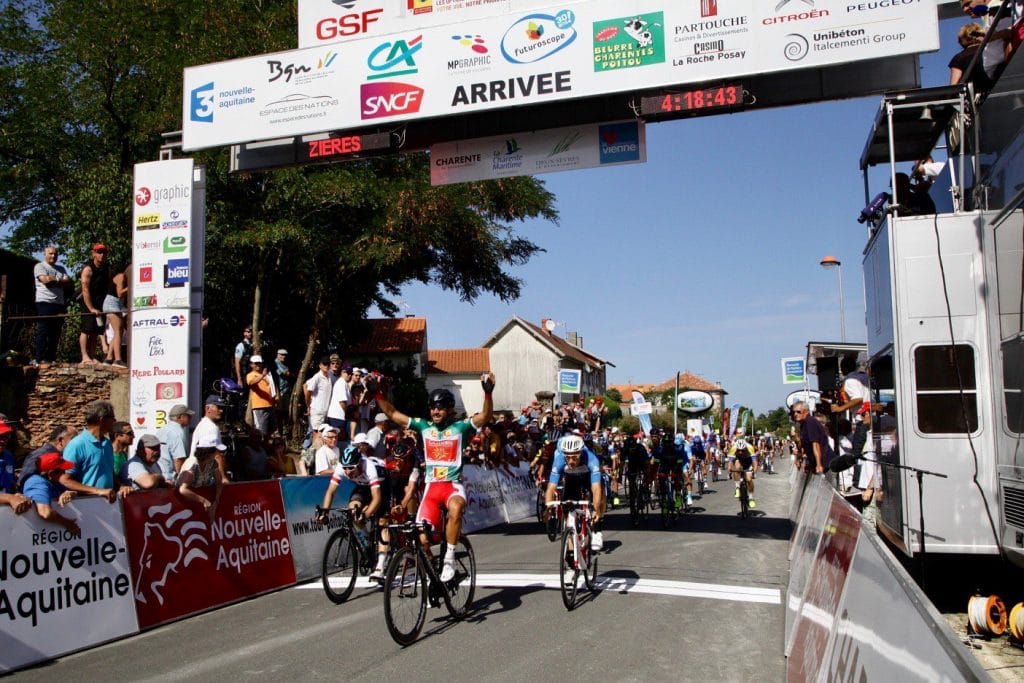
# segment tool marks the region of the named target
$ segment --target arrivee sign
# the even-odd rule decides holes
[[[186,505],[181,497],[167,490],[126,498],[124,502],[125,529],[134,581],[133,591],[140,627],[145,628],[294,583],[296,579],[280,485],[275,481],[225,485],[213,518],[196,506]],[[201,494],[213,497],[213,490],[200,490]]]

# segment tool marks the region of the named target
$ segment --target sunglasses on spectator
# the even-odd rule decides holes
[[[124,432],[120,432],[121,435],[130,436],[134,437],[134,432],[132,431],[126,431]]]

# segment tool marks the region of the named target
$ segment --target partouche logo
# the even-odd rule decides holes
[[[62,528],[46,528],[32,533],[31,548],[21,552],[4,546],[0,551],[0,618],[6,617],[8,622],[27,620],[34,628],[51,613],[53,623],[78,618],[67,611],[92,605],[95,611],[100,603],[130,595],[131,583],[128,573],[116,573],[115,562],[126,550],[110,540],[104,540],[84,530],[81,539]],[[22,579],[26,581],[25,590],[19,593]]]
[[[529,64],[545,59],[570,46],[577,39],[577,32],[573,26],[575,22],[575,14],[570,10],[564,10],[555,15],[536,13],[521,18],[510,26],[502,37],[500,48],[503,56],[508,62],[515,64]]]
[[[595,72],[643,66],[665,62],[664,29],[663,11],[632,16],[593,22],[593,59]]]
[[[621,123],[601,125],[598,131],[600,143],[600,164],[620,163],[640,160],[640,151],[639,128],[636,122],[623,122]]]
[[[215,93],[215,83],[212,81],[196,87],[190,91],[190,119],[195,122],[202,123],[213,123],[215,110],[219,109],[226,110],[234,107],[255,104],[255,92],[253,88],[247,85],[223,90]]]
[[[718,12],[717,0],[700,0],[700,7],[701,17],[704,18],[716,16]]]

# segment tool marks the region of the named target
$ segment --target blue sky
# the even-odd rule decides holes
[[[825,254],[842,260],[847,341],[866,339],[861,261],[867,231],[855,220],[864,203],[859,159],[881,97],[716,116],[647,125],[647,164],[542,175],[562,216],[558,226],[542,221],[524,223],[516,230],[548,250],[513,272],[525,282],[521,298],[509,304],[487,296],[470,305],[437,288],[418,285],[403,290],[403,312],[427,317],[430,348],[478,347],[513,314],[536,323],[547,316],[562,324],[555,333],[579,332],[587,350],[615,364],[609,371],[609,384],[660,382],[685,369],[722,384],[734,399],[761,412],[781,405],[793,387],[781,384],[780,357],[804,355],[807,341],[838,341],[841,336],[837,274],[818,265]],[[948,84],[948,61],[959,49],[954,36],[963,19],[940,22],[942,50],[921,57],[923,87]],[[872,174],[872,194],[887,188],[887,168]]]

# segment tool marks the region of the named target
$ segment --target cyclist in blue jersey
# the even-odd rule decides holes
[[[693,461],[691,447],[683,434],[681,433],[675,435],[674,440],[686,489],[686,505],[688,509],[692,504],[692,481],[691,472],[693,465]]]
[[[603,539],[601,523],[605,510],[604,494],[601,477],[601,466],[599,460],[584,444],[582,437],[570,433],[560,439],[554,455],[551,473],[544,500],[549,504],[555,500],[556,490],[564,477],[563,500],[584,500],[586,495],[586,486],[589,482],[591,503],[594,509],[592,543],[592,550],[599,551],[603,548]]]

